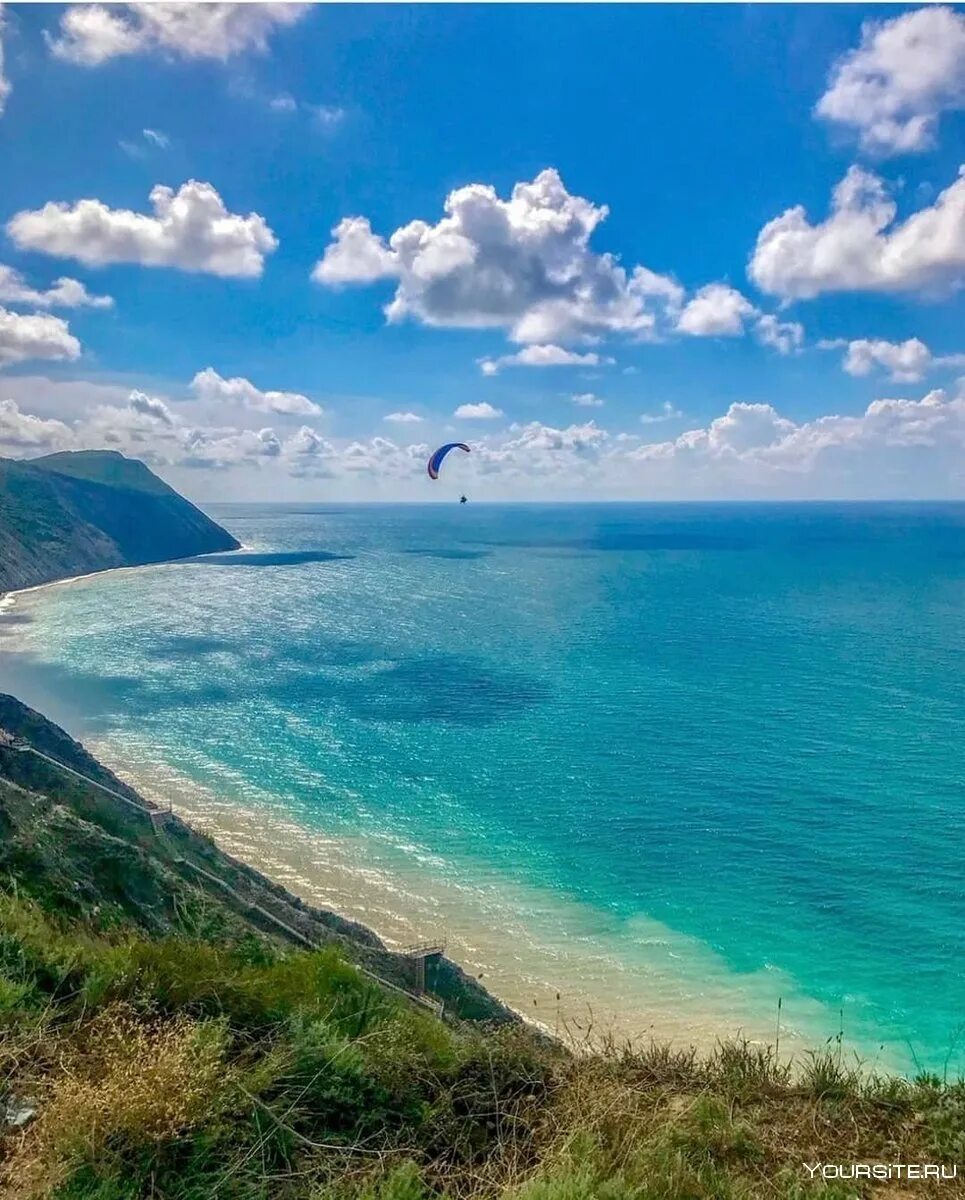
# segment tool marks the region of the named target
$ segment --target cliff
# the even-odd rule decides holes
[[[0,593],[119,566],[131,566],[238,548],[238,541],[139,462],[114,451],[81,451],[55,454],[31,460],[0,459]]]

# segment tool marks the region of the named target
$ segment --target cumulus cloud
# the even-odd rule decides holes
[[[459,419],[486,420],[497,419],[503,415],[502,411],[486,402],[466,403],[458,406],[454,411],[454,416]]]
[[[683,308],[677,322],[677,330],[695,336],[739,336],[743,334],[745,319],[755,314],[756,308],[736,289],[721,283],[712,283],[700,288],[694,296]]]
[[[385,312],[390,322],[410,318],[432,326],[505,329],[516,343],[564,342],[611,334],[644,336],[653,330],[657,312],[679,303],[683,291],[677,283],[640,265],[628,271],[613,255],[592,251],[589,240],[609,210],[568,192],[556,169],[545,169],[532,181],[516,183],[508,200],[501,199],[492,186],[476,183],[453,190],[444,202],[444,216],[434,225],[418,219],[396,230],[387,240],[376,234],[365,216],[346,217],[333,229],[333,239],[312,273],[317,282],[332,286],[392,279],[397,288]]]
[[[780,415],[770,404],[736,404],[706,427],[687,431],[671,442],[645,444],[631,451],[629,457],[660,473],[664,479],[681,478],[681,471],[702,476],[718,492],[832,496],[961,495],[965,486],[962,452],[965,447],[965,399],[936,389],[919,400],[887,399],[873,401],[864,412],[854,416],[827,415],[799,424]]]
[[[373,233],[369,219],[362,217],[345,217],[332,230],[333,240],[313,269],[312,277],[315,282],[334,286],[367,283],[396,276],[398,270],[396,257],[382,239]]]
[[[965,365],[965,355],[957,354],[937,356],[919,338],[909,338],[902,342],[893,342],[883,339],[829,340],[819,343],[821,349],[844,348],[845,354],[842,363],[844,371],[855,376],[868,376],[878,369],[885,371],[892,380],[900,382],[914,382],[919,380],[933,368],[942,366],[953,367]]]
[[[505,367],[522,366],[539,368],[565,366],[589,366],[594,367],[613,363],[613,359],[602,356],[596,352],[575,352],[553,344],[536,344],[527,346],[515,353],[494,358],[485,358],[478,360],[482,373],[491,376],[496,374]]]
[[[160,398],[152,397],[138,390],[133,390],[129,399],[129,405],[132,411],[157,421],[166,426],[173,428],[176,422],[170,409]]]
[[[855,291],[935,293],[959,288],[965,278],[965,168],[932,205],[919,210],[900,222],[896,222],[896,206],[880,176],[853,165],[834,190],[830,214],[823,223],[811,224],[802,205],[792,208],[762,227],[749,267],[749,276],[764,291],[787,298],[812,298],[827,292]]]
[[[295,24],[311,6],[299,3],[184,3],[157,2],[110,5],[92,4],[71,4],[61,16],[59,37],[47,37],[51,52],[58,57],[83,66],[94,67],[118,57],[153,53],[168,58],[225,60],[246,52],[265,52],[270,35],[277,29]]]
[[[259,277],[266,258],[279,244],[263,217],[254,212],[244,216],[229,212],[217,191],[211,184],[190,180],[177,191],[158,184],[150,193],[153,215],[109,208],[97,199],[84,199],[73,205],[51,201],[38,210],[18,212],[7,224],[7,233],[19,248],[77,260],[92,266],[129,262],[152,267],[170,267],[228,277]]]
[[[80,343],[69,331],[67,323],[61,319],[47,314],[17,314],[0,307],[0,367],[33,359],[70,360],[78,358],[81,351]]]
[[[22,412],[14,400],[0,400],[0,447],[6,453],[26,452],[36,454],[69,447],[73,439],[72,431],[64,422],[54,419],[44,419],[34,415]]]
[[[224,378],[209,366],[196,374],[190,384],[198,399],[238,405],[252,410],[287,415],[320,415],[323,409],[306,396],[298,393],[270,390],[265,392],[243,377]]]
[[[5,21],[4,14],[4,5],[0,2],[0,116],[2,116],[5,108],[6,102],[11,92],[12,88],[10,83],[5,74],[4,63],[4,56],[3,33]]]
[[[920,379],[931,365],[932,355],[928,348],[920,339],[911,338],[901,343],[894,343],[881,339],[861,339],[848,342],[843,367],[847,373],[857,376],[869,375],[878,365],[888,371],[892,379],[898,381],[915,381]]]
[[[776,350],[784,356],[797,352],[802,348],[804,340],[804,328],[800,323],[792,321],[781,321],[772,314],[763,314],[757,320],[754,327],[755,336],[760,343]]]
[[[0,302],[23,304],[41,308],[62,307],[85,307],[104,308],[111,307],[114,303],[111,297],[90,294],[82,283],[69,277],[57,278],[47,290],[40,290],[29,286],[21,273],[6,265],[0,264]]]
[[[798,422],[766,403],[734,403],[722,414],[671,439],[656,441],[625,432],[611,433],[591,420],[558,428],[537,421],[477,432],[463,470],[478,494],[733,497],[768,496],[965,496],[965,394],[934,390],[919,399],[880,398],[852,416],[833,413]],[[428,446],[402,443],[380,436],[332,443],[306,424],[286,438],[271,429],[194,425],[162,400],[134,392],[123,402],[98,403],[69,422],[29,412],[8,399],[0,407],[0,453],[28,455],[51,449],[110,445],[160,466],[266,472],[265,486],[277,493],[284,477],[325,477],[333,488],[420,495]],[[672,412],[666,404],[657,416],[669,418]]]
[[[883,21],[868,21],[863,25],[860,45],[833,66],[828,89],[816,105],[817,114],[856,133],[864,150],[881,154],[917,152],[933,146],[937,122],[942,112],[965,109],[965,17],[949,7],[927,7]]]
[[[619,442],[592,421],[558,428],[535,421],[526,424],[511,426],[507,435],[474,441],[472,461],[467,468],[482,478],[502,481],[511,486],[518,481],[528,490],[562,486],[578,491],[598,477],[609,450],[617,446]]]
[[[417,414],[409,411],[398,411],[387,414],[383,417],[383,421],[400,424],[411,423],[419,423],[423,421],[423,418]]]
[[[678,331],[693,336],[741,337],[751,327],[758,342],[785,356],[802,348],[804,337],[803,327],[799,322],[779,320],[775,315],[761,313],[740,291],[721,283],[711,283],[700,288],[680,311],[676,327]]]
[[[578,407],[602,407],[604,403],[603,399],[590,392],[574,394],[571,397],[571,402]]]

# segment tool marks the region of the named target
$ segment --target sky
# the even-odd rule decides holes
[[[571,499],[965,498],[965,8],[888,5],[313,5],[139,4],[3,5],[0,28],[0,456],[29,457],[64,449],[107,447],[138,457],[194,500],[436,500]],[[457,439],[472,451],[450,456],[437,483],[424,472],[430,449]]]

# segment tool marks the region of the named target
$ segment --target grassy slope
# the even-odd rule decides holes
[[[831,1046],[792,1080],[767,1051],[729,1045],[707,1059],[661,1046],[574,1056],[519,1025],[440,1021],[359,974],[349,957],[379,954],[378,944],[337,937],[317,951],[295,950],[217,896],[196,887],[141,818],[18,752],[0,749],[0,1196],[72,1200],[205,1199],[418,1200],[435,1196],[528,1200],[642,1200],[865,1195],[871,1185],[809,1183],[802,1162],[962,1162],[965,1157],[965,1087],[859,1078]],[[106,783],[118,783],[54,726],[7,700],[0,702],[0,720]],[[29,1107],[36,1115],[21,1128],[3,1128],[2,1113]],[[927,1186],[881,1184],[883,1196],[927,1195]],[[936,1196],[963,1195],[960,1181],[934,1186]],[[202,838],[212,869],[233,871]]]
[[[29,586],[55,579],[125,565],[132,565],[236,548],[239,543],[229,534],[155,476],[143,464],[112,452],[76,452],[49,456],[27,462],[0,459],[0,591]]]

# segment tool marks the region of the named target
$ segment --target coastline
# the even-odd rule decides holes
[[[719,1041],[742,1036],[757,1044],[774,1044],[781,1000],[779,1033],[782,1057],[796,1056],[826,1042],[837,1030],[837,1015],[799,991],[790,979],[770,969],[744,975],[734,972],[710,947],[679,934],[642,914],[632,920],[633,963],[625,959],[626,928],[566,898],[495,875],[482,882],[423,848],[334,835],[303,819],[278,796],[259,797],[252,803],[231,797],[229,787],[216,792],[177,772],[147,748],[140,759],[130,754],[134,746],[84,734],[66,713],[38,704],[113,770],[149,799],[171,805],[181,818],[212,837],[228,852],[309,902],[367,926],[393,949],[428,939],[446,941],[447,955],[506,1005],[550,1033],[580,1039],[652,1040],[708,1050]],[[907,1072],[908,1063],[874,1053],[880,1038],[872,1035],[845,1041],[876,1067]],[[8,595],[10,602],[33,592],[29,604],[40,603],[43,589],[95,579],[111,572],[96,572],[34,586]],[[142,565],[111,570],[141,570]],[[619,944],[607,936],[620,933]]]
[[[147,563],[124,564],[71,576],[67,576],[20,588],[0,592],[0,615],[16,605],[18,598],[29,594],[93,579],[98,579],[121,573],[138,571],[206,557],[210,554],[228,554],[249,551],[253,548],[241,542],[234,550],[218,550],[210,551],[206,554],[191,555],[180,559],[168,559]]]
[[[122,758],[108,740],[91,740],[88,746],[101,761],[148,799],[171,806],[179,818],[213,838],[220,847],[311,904],[367,926],[394,951],[425,940],[444,940],[448,957],[481,982],[496,999],[548,1033],[572,1043],[657,1042],[709,1051],[721,1041],[741,1038],[758,1045],[774,1044],[781,999],[780,1046],[782,1058],[795,1059],[826,1040],[831,1014],[774,971],[738,977],[710,949],[642,915],[635,919],[636,941],[645,949],[646,967],[620,960],[579,905],[512,881],[496,878],[483,888],[465,876],[455,877],[417,847],[405,847],[406,864],[400,870],[398,847],[376,848],[370,839],[339,837],[306,825],[278,801],[272,806],[243,804],[189,780],[168,766],[160,768]],[[845,1038],[845,1046],[870,1058],[870,1040],[860,1047]],[[896,1070],[903,1067],[877,1059],[874,1065]]]

